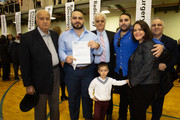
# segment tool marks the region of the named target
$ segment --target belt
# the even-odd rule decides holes
[[[76,67],[76,69],[84,69],[88,68],[91,64],[89,64],[89,65],[81,67]]]
[[[53,68],[54,69],[58,67],[60,65],[58,64],[56,65],[54,65]]]

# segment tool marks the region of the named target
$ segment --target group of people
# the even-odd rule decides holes
[[[22,35],[20,45],[20,62],[23,81],[27,94],[39,94],[39,99],[38,103],[35,107],[35,120],[47,120],[46,111],[47,100],[50,111],[50,120],[59,120],[59,89],[60,79],[65,81],[67,87],[70,116],[71,120],[78,120],[79,118],[80,100],[82,100],[83,116],[86,120],[104,120],[106,115],[106,120],[111,120],[112,118],[113,103],[112,96],[112,85],[118,85],[120,94],[119,115],[119,120],[127,120],[127,114],[128,106],[130,106],[130,116],[132,120],[146,120],[146,110],[150,104],[152,107],[152,120],[159,120],[161,116],[164,97],[167,92],[162,94],[162,82],[166,85],[166,79],[162,77],[165,74],[169,75],[169,80],[172,84],[175,77],[174,65],[176,65],[178,57],[177,42],[171,38],[163,34],[164,21],[160,18],[156,18],[152,21],[151,30],[145,21],[140,20],[131,25],[131,15],[127,13],[122,13],[119,18],[119,24],[120,30],[116,33],[105,30],[106,16],[102,13],[95,14],[94,19],[97,30],[90,32],[84,25],[84,16],[82,11],[76,8],[71,15],[71,20],[72,28],[64,32],[60,36],[49,29],[51,25],[50,14],[44,10],[38,10],[36,14],[36,19],[37,27],[33,30]],[[90,64],[78,64],[74,69],[73,62],[77,60],[73,55],[72,41],[88,41],[87,45],[90,49]],[[92,114],[93,103],[92,100],[95,100],[94,117]]]
[[[14,73],[15,78],[13,79],[18,80],[19,80],[19,77],[18,72],[20,64],[19,61],[19,47],[20,39],[20,35],[17,35],[15,38],[11,35],[13,34],[9,34],[8,33],[7,38],[3,35],[1,35],[0,42],[0,58],[1,66],[3,70],[1,71],[3,71],[2,78],[3,81],[9,81],[10,79],[10,63],[13,63]]]
[[[0,5],[0,14],[11,13],[17,12],[20,11],[20,4],[18,0],[1,0]]]

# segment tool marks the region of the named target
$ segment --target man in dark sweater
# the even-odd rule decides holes
[[[177,41],[163,34],[164,23],[162,19],[158,18],[156,18],[152,21],[151,25],[151,29],[153,34],[153,37],[159,40],[163,43],[168,52],[169,51],[171,55],[165,54],[166,55],[162,58],[169,58],[170,56],[170,60],[162,61],[160,60],[159,68],[160,74],[160,84],[159,91],[161,91],[160,95],[159,93],[157,98],[152,106],[152,120],[160,120],[160,118],[162,114],[163,105],[165,94],[169,91],[173,85],[174,77],[176,76],[175,73],[174,65],[176,65],[178,60],[178,56]],[[167,87],[166,85],[166,89],[163,89],[162,85],[164,84],[164,77],[165,75],[169,75],[172,76],[168,79],[167,79],[168,77],[169,76],[165,77],[169,83]],[[165,93],[162,93],[163,91]],[[167,90],[168,88],[169,90]]]

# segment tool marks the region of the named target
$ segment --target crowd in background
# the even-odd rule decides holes
[[[10,64],[13,63],[14,72],[15,80],[19,80],[18,69],[19,71],[19,51],[18,49],[20,41],[20,35],[22,34],[20,34],[15,37],[12,36],[12,34],[8,34],[7,37],[3,35],[1,35],[0,42],[0,65],[2,69],[2,80],[5,81],[9,81],[10,79],[10,74],[11,70],[10,68]]]
[[[21,1],[20,3],[20,0],[0,0],[0,16],[1,14],[12,13],[20,11],[20,6],[24,5],[23,4],[22,0]],[[41,8],[41,0],[33,0],[34,6],[34,8]],[[58,0],[57,4],[56,1],[57,0],[52,0],[52,1],[54,5],[58,4],[62,4],[62,0]],[[71,2],[76,0],[67,0],[67,2]]]

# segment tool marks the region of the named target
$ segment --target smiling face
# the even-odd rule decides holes
[[[145,32],[144,31],[139,24],[135,24],[133,32],[134,38],[140,43],[144,40],[143,37],[145,36]]]
[[[101,78],[104,79],[106,78],[109,71],[109,70],[107,66],[102,66],[98,69],[98,73],[99,73]]]
[[[50,15],[47,11],[43,10],[42,10],[38,12],[36,16],[36,20],[37,24],[42,31],[47,34],[51,24]]]
[[[164,29],[163,25],[163,21],[159,19],[154,19],[156,20],[153,20],[151,24],[151,28],[153,35],[157,36],[161,36],[163,32],[163,27]]]
[[[104,32],[105,26],[105,18],[103,16],[99,16],[95,18],[95,25],[98,31],[102,32],[103,30]]]
[[[129,16],[125,15],[122,15],[120,16],[119,25],[122,31],[126,32],[127,31],[131,28],[131,20]]]
[[[79,29],[83,28],[84,22],[83,14],[82,13],[78,11],[74,11],[72,14],[71,19],[71,23],[74,29]]]

